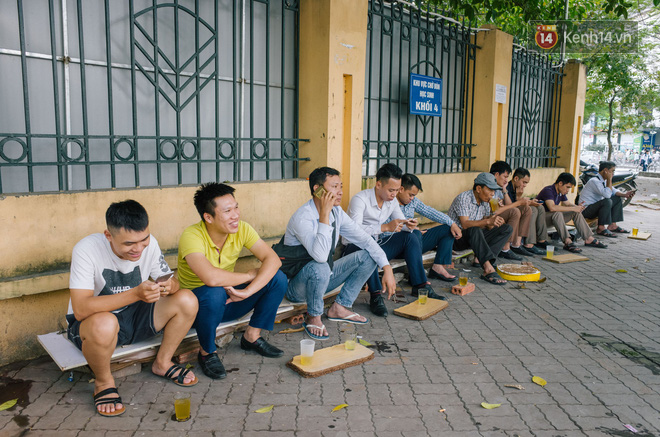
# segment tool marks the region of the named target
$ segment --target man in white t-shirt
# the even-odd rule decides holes
[[[163,333],[162,343],[152,367],[153,373],[171,380],[179,386],[193,386],[199,381],[192,372],[172,362],[172,356],[194,321],[198,306],[197,300],[190,290],[181,289],[164,258],[156,240],[149,232],[147,211],[134,199],[111,204],[106,213],[107,229],[102,233],[89,235],[76,244],[72,253],[70,284],[71,299],[67,316],[68,325],[68,338],[81,350],[95,376],[94,402],[98,412],[104,416],[116,416],[126,411],[119,396],[110,369],[110,359],[117,346],[135,343]]]

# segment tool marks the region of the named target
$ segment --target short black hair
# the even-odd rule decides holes
[[[403,171],[399,167],[391,163],[387,163],[380,167],[376,174],[376,180],[385,183],[390,179],[395,179],[400,180],[403,175]]]
[[[611,161],[601,161],[599,165],[599,172],[604,170],[616,167],[616,163]]]
[[[512,179],[517,177],[520,179],[525,178],[523,177],[530,176],[531,178],[531,175],[528,169],[522,167],[518,167],[515,171],[512,177]]]
[[[312,171],[309,176],[309,183],[310,191],[313,196],[314,192],[314,185],[323,185],[328,176],[339,176],[340,172],[334,168],[326,167],[319,167]]]
[[[564,185],[569,184],[576,185],[576,180],[574,176],[570,173],[566,172],[562,172],[557,178],[555,182],[555,184],[557,184],[561,183]]]
[[[421,182],[417,176],[413,174],[407,173],[402,176],[401,181],[402,187],[407,190],[409,190],[413,186],[417,187],[420,192],[423,191]]]
[[[472,191],[476,191],[476,188],[479,187],[485,187],[491,189],[485,184],[475,184],[477,183],[473,184],[473,186]],[[496,191],[494,190],[490,189],[493,191]]]
[[[148,215],[145,208],[141,204],[134,200],[126,200],[124,201],[112,203],[106,211],[106,225],[109,231],[123,229],[130,231],[139,232],[143,231],[148,227],[149,223]]]
[[[498,173],[502,174],[503,173],[509,173],[513,172],[511,167],[507,162],[503,161],[495,161],[491,166],[489,172],[493,174]]]
[[[214,217],[215,215],[215,206],[216,208],[215,198],[224,196],[228,194],[234,195],[235,188],[225,184],[216,182],[210,182],[200,186],[198,190],[195,192],[194,201],[195,206],[203,221],[204,218],[204,213],[208,213]]]

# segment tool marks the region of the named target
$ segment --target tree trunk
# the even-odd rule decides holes
[[[611,157],[613,152],[612,135],[613,120],[614,116],[613,111],[613,106],[615,95],[613,95],[609,102],[608,106],[609,112],[609,116],[607,134],[608,151],[607,160],[611,162]]]

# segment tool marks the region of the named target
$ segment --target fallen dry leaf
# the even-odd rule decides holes
[[[544,283],[547,279],[547,277],[542,277],[544,278],[539,279],[538,283]]]
[[[522,385],[518,384],[505,384],[504,387],[515,388],[519,390],[525,390],[525,389]]]
[[[265,407],[255,410],[256,413],[266,413],[272,411],[274,407],[274,405],[270,405],[270,406]]]
[[[443,408],[444,409],[437,410],[440,412],[444,412],[447,410]]]
[[[304,330],[304,327],[299,327],[301,328],[288,328],[278,332],[278,334],[284,334],[300,332]]]
[[[0,411],[3,411],[8,409],[12,407],[17,403],[18,399],[13,399],[8,401],[7,401],[0,405]]]
[[[348,404],[343,403],[338,405],[334,408],[333,408],[332,412],[335,412],[340,410],[349,406]]]
[[[547,385],[547,381],[542,378],[537,376],[533,376],[532,379],[532,381],[538,385],[543,386]]]
[[[501,404],[492,404],[484,402],[482,402],[481,405],[483,408],[488,409],[493,409],[497,408],[501,406]]]

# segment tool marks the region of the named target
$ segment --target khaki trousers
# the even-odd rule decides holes
[[[540,205],[531,207],[532,215],[530,222],[529,234],[526,242],[529,244],[534,244],[540,241],[547,241],[548,239],[547,227],[545,214],[545,209],[543,205]]]
[[[565,222],[572,220],[575,226],[585,241],[593,235],[593,233],[582,214],[577,212],[554,212],[546,211],[545,216],[547,226],[554,225],[561,238],[562,242],[565,242],[570,236]]]
[[[513,231],[508,241],[510,243],[514,242],[519,237],[526,237],[529,235],[530,223],[532,212],[530,206],[522,206],[515,208],[511,208],[499,214],[504,219],[506,224],[510,225]]]

